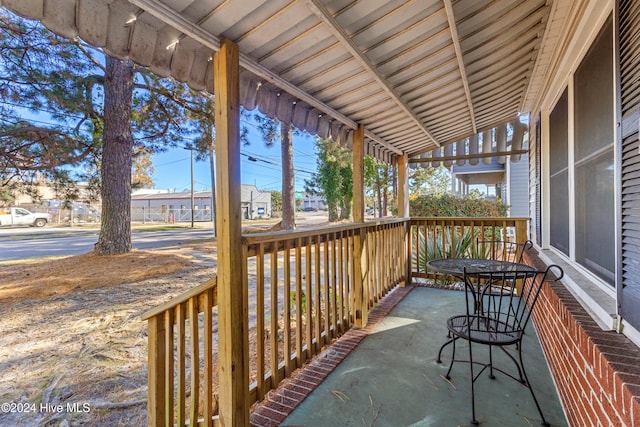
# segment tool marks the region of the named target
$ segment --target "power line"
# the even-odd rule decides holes
[[[173,164],[188,161],[189,159],[187,158],[185,159],[180,159],[172,161],[159,164],[153,165],[159,167],[161,166],[164,166]]]
[[[276,166],[281,168],[283,166],[279,163],[276,163],[271,161],[259,158],[259,156],[253,156],[245,152],[241,151],[240,155],[246,156],[249,161],[257,163],[257,162],[261,162]],[[300,173],[304,173],[312,175],[315,175],[316,172],[298,168],[293,168],[296,172]]]
[[[44,112],[52,114],[57,114],[61,113],[59,111],[51,110],[43,108],[36,108],[22,105],[2,100],[4,101],[0,101],[0,103],[23,109],[31,112],[32,111]],[[68,115],[69,118],[80,119],[85,119],[85,117],[81,116]]]

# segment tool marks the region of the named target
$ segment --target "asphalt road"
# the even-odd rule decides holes
[[[73,255],[91,252],[98,239],[99,229],[82,226],[72,227],[53,227],[47,226],[42,228],[34,228],[30,227],[14,228],[0,227],[0,262],[4,261],[53,256]],[[172,246],[190,241],[213,238],[213,223],[208,223],[197,223],[195,228],[184,228],[166,231],[144,231],[144,229],[132,229],[132,247],[138,249],[145,249]],[[296,217],[296,223],[300,226],[311,226],[325,222],[327,218],[326,212],[306,212]],[[244,227],[249,228],[260,225],[259,223],[247,222]]]
[[[72,255],[86,253],[91,251],[98,239],[98,230],[94,229],[90,230],[78,229],[74,230],[51,228],[40,229],[24,228],[25,229],[15,228],[11,229],[2,229],[0,233],[0,261],[25,259],[38,257]],[[192,229],[180,229],[168,231],[146,231],[132,230],[132,247],[139,249],[145,249],[177,245],[189,241],[206,239],[214,237],[212,229],[196,228]]]

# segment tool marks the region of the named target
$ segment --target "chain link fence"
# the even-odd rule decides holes
[[[190,222],[192,218],[191,214],[192,210],[188,208],[171,209],[164,207],[131,207],[131,222],[152,223],[169,223]],[[214,220],[211,209],[195,209],[193,212],[193,220],[197,222],[210,222]]]

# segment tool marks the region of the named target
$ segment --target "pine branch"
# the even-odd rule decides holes
[[[80,41],[77,37],[76,37],[72,39],[72,40],[75,46],[77,46],[84,55],[95,65],[102,70],[105,74],[106,76],[107,72],[106,67],[101,64],[85,47]]]
[[[140,72],[140,74],[143,78],[147,86],[145,87],[138,85],[134,87],[148,90],[156,99],[160,96],[164,98],[173,102],[186,110],[191,112],[197,114],[201,112],[201,110],[192,106],[187,102],[179,97],[174,93],[170,91],[164,87],[159,87],[153,84],[148,75],[145,73]],[[162,102],[158,102],[159,105],[162,105]]]
[[[22,135],[27,136],[41,140],[45,138],[49,137],[53,135],[60,135],[63,133],[57,130],[30,125],[22,126],[4,131],[0,133],[0,138],[9,137],[13,137]]]

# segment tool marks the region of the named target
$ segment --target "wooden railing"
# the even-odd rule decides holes
[[[299,231],[266,233],[244,236],[249,276],[255,276],[255,295],[249,295],[249,317],[255,319],[255,324],[250,323],[250,335],[257,338],[250,341],[250,354],[257,356],[251,362],[250,403],[261,400],[268,391],[276,387],[295,370],[316,354],[327,344],[350,328],[360,315],[366,318],[368,310],[393,287],[405,280],[404,263],[405,258],[404,239],[406,221],[393,219],[374,223],[305,229]],[[359,270],[362,280],[357,280]]]
[[[369,309],[396,285],[406,281],[406,236],[408,221],[404,219],[390,219],[377,222],[244,235],[245,283],[248,298],[250,373],[249,403],[256,402],[330,342],[355,324],[366,324]],[[147,312],[142,317],[148,321],[149,359],[149,425],[217,425],[217,369],[216,364],[217,334],[215,308],[217,301],[217,278],[213,279],[161,306]]]
[[[408,246],[410,263],[410,277],[431,278],[435,277],[433,273],[428,270],[426,265],[429,260],[436,258],[475,257],[479,249],[476,245],[476,240],[511,241],[520,243],[525,242],[528,238],[527,228],[528,218],[471,218],[449,217],[432,217],[428,218],[411,218],[410,225],[410,242]]]
[[[217,278],[215,277],[160,306],[143,314],[142,319],[148,321],[148,424],[161,426],[184,425],[213,425],[217,404],[213,388],[217,370],[214,365],[215,339],[213,328],[213,309],[217,304]]]

